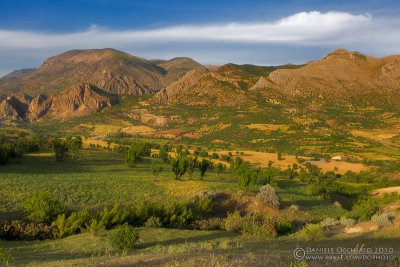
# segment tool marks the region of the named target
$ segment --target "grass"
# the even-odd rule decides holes
[[[150,159],[145,159],[134,168],[128,168],[125,163],[125,156],[116,152],[99,149],[84,149],[80,154],[77,160],[67,160],[63,162],[55,162],[52,153],[29,154],[24,157],[21,164],[14,163],[3,166],[0,171],[0,211],[16,211],[23,200],[36,192],[43,191],[49,192],[58,198],[70,208],[93,207],[111,205],[115,202],[126,204],[147,201],[158,201],[168,199],[174,199],[185,200],[202,191],[216,190],[235,191],[239,189],[236,181],[227,174],[222,175],[219,180],[216,174],[209,172],[206,176],[204,182],[199,181],[199,173],[195,172],[192,178],[197,180],[187,181],[188,177],[184,176],[184,181],[176,182],[169,165],[165,164],[163,171],[155,181],[150,172]]]
[[[111,231],[106,232],[100,236],[92,236],[88,233],[80,234],[57,240],[19,242],[0,241],[0,244],[10,250],[14,257],[13,265],[44,266],[85,266],[89,265],[124,266],[153,266],[157,265],[168,266],[247,266],[251,265],[258,266],[285,266],[293,260],[293,251],[296,247],[331,248],[343,247],[352,248],[363,246],[367,248],[392,248],[397,252],[400,248],[399,237],[400,239],[400,230],[398,229],[387,232],[380,232],[362,235],[358,234],[339,236],[318,241],[308,242],[295,237],[285,237],[269,240],[254,240],[235,234],[219,231],[194,231],[178,229],[148,228],[138,228],[141,239],[140,243],[134,246],[134,249],[122,255],[113,251],[107,241]],[[365,266],[394,266],[394,261],[353,261],[347,262],[345,266],[357,266],[361,263]],[[343,262],[329,261],[330,266],[343,266]],[[312,261],[317,265],[319,261]],[[311,266],[321,266],[312,264]]]

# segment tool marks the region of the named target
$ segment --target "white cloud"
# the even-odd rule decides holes
[[[274,21],[264,21],[249,23],[237,23],[201,25],[188,25],[142,30],[113,30],[92,25],[86,31],[71,33],[53,33],[7,30],[0,30],[0,58],[8,57],[6,61],[22,62],[24,55],[29,54],[30,62],[32,58],[42,61],[46,57],[65,50],[76,49],[111,47],[129,51],[134,50],[159,57],[176,52],[178,57],[180,49],[192,46],[207,46],[209,52],[212,45],[237,45],[241,47],[241,51],[246,50],[246,45],[251,52],[251,45],[281,45],[287,47],[334,47],[338,46],[356,49],[364,52],[378,54],[393,53],[397,51],[400,40],[400,21],[396,19],[377,19],[368,14],[354,14],[343,12],[325,12],[312,11],[299,13]],[[169,49],[163,54],[162,46],[174,46],[174,50]],[[6,68],[7,62],[0,61],[0,68]],[[154,54],[150,49],[154,49],[159,52]],[[289,61],[291,59],[283,59],[282,63]],[[227,57],[225,61],[231,61]]]
[[[301,12],[277,21],[252,23],[233,23],[217,25],[187,25],[146,30],[112,31],[92,25],[87,31],[75,33],[61,34],[49,34],[37,32],[15,31],[0,30],[0,49],[30,48],[41,49],[56,47],[89,47],[96,46],[100,43],[106,45],[126,45],[134,43],[174,42],[189,41],[199,41],[204,42],[215,41],[255,43],[285,43],[296,42],[296,44],[319,42],[337,35],[344,31],[361,29],[369,25],[373,18],[369,15],[356,15],[340,12],[333,12],[321,13],[317,11]]]

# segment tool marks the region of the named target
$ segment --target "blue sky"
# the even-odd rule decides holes
[[[398,53],[398,44],[400,40],[400,1],[389,0],[339,1],[321,1],[317,0],[299,1],[292,0],[272,1],[217,0],[181,1],[176,0],[162,1],[149,0],[145,1],[99,0],[42,1],[0,0],[0,76],[18,68],[38,67],[45,58],[70,49],[78,49],[112,47],[146,58],[171,58],[177,56],[188,56],[206,64],[222,64],[227,62],[260,64],[264,65],[292,63],[300,63],[319,58],[334,48],[341,47],[359,51],[369,55],[380,56]]]

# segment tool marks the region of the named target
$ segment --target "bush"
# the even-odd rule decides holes
[[[23,210],[28,214],[27,217],[29,219],[36,222],[47,222],[49,223],[60,214],[64,212],[64,208],[59,201],[53,199],[49,194],[45,193],[38,193],[26,199],[23,204]]]
[[[56,228],[57,232],[56,237],[61,238],[74,234],[79,233],[89,222],[91,218],[90,214],[89,214],[88,210],[82,210],[80,211],[71,213],[67,218],[65,214],[59,215],[56,220],[52,223],[52,226]]]
[[[376,199],[373,198],[368,196],[364,196],[364,197],[359,198],[355,204],[354,204],[350,213],[350,217],[356,218],[357,219],[361,221],[369,220],[379,209],[378,206]]]
[[[350,218],[342,217],[340,220],[340,224],[343,226],[347,227],[351,227],[355,225],[356,221],[354,219]]]
[[[277,221],[271,218],[267,218],[263,216],[256,214],[252,214],[241,217],[239,213],[240,212],[236,211],[233,213],[228,213],[228,217],[224,219],[223,224],[223,228],[227,231],[236,232],[248,235],[257,237],[266,238],[275,237],[277,234]]]
[[[0,263],[2,262],[7,266],[9,265],[10,261],[14,260],[13,259],[13,256],[7,251],[1,247],[0,248]]]
[[[92,219],[89,224],[85,224],[86,231],[90,233],[93,236],[97,236],[103,232],[104,232],[105,228],[105,226],[97,220],[96,219]]]
[[[265,185],[260,188],[260,192],[257,194],[257,198],[261,200],[264,204],[272,208],[277,209],[278,209],[280,205],[279,198],[275,189],[271,185],[267,184],[268,185]]]
[[[219,218],[211,218],[207,220],[197,220],[194,224],[194,225],[196,229],[205,230],[219,230],[223,229],[223,219]]]
[[[293,228],[293,223],[290,221],[286,219],[281,219],[283,220],[278,221],[277,228],[277,232],[279,235],[283,235],[289,233]]]
[[[287,209],[291,212],[296,212],[300,210],[299,206],[297,205],[293,205],[293,204]]]
[[[201,193],[195,197],[193,202],[196,210],[203,213],[207,213],[211,212],[214,204],[214,197],[209,193],[207,192],[203,192]]]
[[[329,227],[334,226],[339,224],[341,223],[337,220],[333,218],[327,218],[321,222],[320,223],[321,225],[325,227]]]
[[[10,222],[3,222],[0,227],[0,238],[7,240],[33,240],[40,239],[38,240],[48,239],[52,238],[55,233],[56,233],[56,229],[55,229],[47,224],[41,223],[32,223],[34,222],[28,223],[22,222],[18,220],[15,220]]]
[[[302,229],[300,232],[300,235],[304,240],[309,241],[321,240],[325,238],[326,238],[326,231],[325,227],[319,224],[306,224]]]
[[[380,227],[385,227],[393,225],[392,222],[393,218],[394,220],[394,215],[392,214],[384,213],[379,215],[377,214],[372,216],[371,221],[378,225]]]
[[[240,215],[239,211],[234,211],[236,212],[230,213],[228,211],[227,218],[224,219],[223,223],[223,227],[226,231],[235,232],[240,232],[242,229],[242,225],[243,221],[241,216]]]
[[[126,223],[122,225],[117,227],[116,228],[112,233],[110,239],[111,246],[116,250],[121,251],[126,251],[132,248],[134,244],[138,242],[139,240],[139,234],[136,229]]]
[[[162,226],[162,224],[159,217],[155,217],[153,216],[149,218],[148,218],[144,225],[146,227],[153,228],[157,228]]]

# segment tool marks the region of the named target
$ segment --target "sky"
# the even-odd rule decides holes
[[[68,50],[112,47],[148,59],[168,59],[179,56],[188,56],[204,64],[223,64],[227,63],[267,65],[276,65],[290,63],[303,63],[320,58],[335,48],[344,48],[372,56],[382,56],[400,53],[400,1],[394,0],[343,0],[333,1],[311,0],[304,1],[295,0],[265,1],[257,0],[157,0],[111,0],[0,0],[0,76],[20,68],[36,68],[47,58]]]

